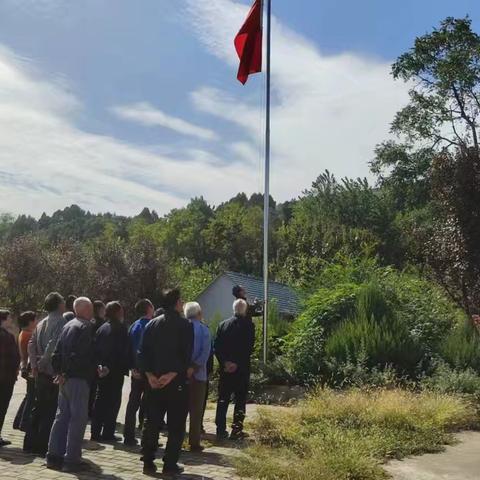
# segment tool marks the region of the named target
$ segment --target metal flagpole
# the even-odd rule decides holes
[[[265,176],[264,199],[264,213],[263,240],[264,244],[263,255],[264,298],[263,333],[263,363],[267,364],[268,348],[268,307],[269,291],[268,287],[269,267],[269,206],[270,161],[270,86],[271,64],[271,0],[263,0],[263,5],[267,7],[266,56],[266,118],[265,141]]]

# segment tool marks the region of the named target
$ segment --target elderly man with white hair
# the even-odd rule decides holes
[[[90,385],[96,369],[93,345],[93,327],[91,322],[93,315],[93,305],[89,298],[80,297],[75,300],[74,305],[75,318],[69,321],[63,328],[52,358],[52,365],[56,376],[56,381],[60,385],[57,411],[55,420],[50,435],[47,457],[47,467],[72,472],[80,470],[84,465],[81,460],[82,451],[81,447],[88,419],[88,406]]]
[[[211,345],[211,339],[208,327],[203,323],[201,306],[196,302],[189,302],[184,307],[184,316],[191,322],[193,329],[193,347],[191,363],[191,367],[188,372],[189,380],[189,413],[190,417],[189,440],[190,450],[197,452],[203,451],[201,444],[201,436],[203,409],[207,385],[207,363],[210,355]]]
[[[250,365],[255,339],[255,327],[251,318],[247,313],[248,305],[244,299],[236,299],[233,304],[233,310],[234,316],[224,321],[219,325],[214,345],[215,353],[220,365],[220,374],[218,392],[218,399],[216,415],[217,438],[221,439],[228,438],[228,433],[226,427],[226,417],[230,401],[233,394],[235,404],[232,428],[230,438],[235,440],[244,438],[243,426],[246,410],[246,403],[250,378]]]

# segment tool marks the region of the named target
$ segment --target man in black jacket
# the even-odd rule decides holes
[[[163,459],[164,463],[163,473],[170,474],[182,473],[183,469],[177,465],[184,437],[186,420],[188,408],[187,377],[194,370],[189,370],[193,343],[193,334],[191,324],[180,315],[183,311],[183,303],[178,289],[163,291],[162,307],[166,310],[164,314],[150,321],[145,328],[139,350],[138,357],[140,369],[147,379],[147,387],[145,393],[145,409],[146,417],[142,437],[142,449],[145,474],[153,474],[157,471],[154,461],[158,444],[159,430],[166,410],[168,421],[168,439]]]
[[[234,316],[219,325],[214,345],[215,353],[220,365],[220,374],[218,392],[218,399],[216,415],[217,438],[222,439],[229,437],[226,427],[226,417],[230,400],[233,393],[235,406],[231,435],[231,439],[243,439],[243,427],[250,376],[250,359],[253,352],[255,337],[255,327],[248,313],[248,303],[242,299],[237,299],[233,304]]]
[[[108,302],[106,309],[106,322],[96,331],[94,342],[95,362],[99,369],[98,386],[92,414],[91,431],[91,439],[96,441],[115,442],[122,439],[115,435],[116,422],[121,403],[124,377],[128,372],[128,331],[124,323],[124,311],[122,306],[118,301]]]
[[[47,468],[59,469],[63,466],[64,471],[74,472],[84,467],[81,461],[82,443],[88,419],[88,404],[90,384],[95,371],[93,344],[93,334],[91,321],[93,314],[93,305],[87,297],[78,297],[73,304],[76,317],[65,325],[61,333],[52,358],[52,366],[56,376],[56,382],[60,385],[56,417],[50,435],[47,457]]]

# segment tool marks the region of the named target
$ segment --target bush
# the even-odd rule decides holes
[[[467,400],[452,396],[429,392],[415,393],[401,390],[351,391],[340,393],[319,389],[296,408],[282,409],[259,409],[257,418],[254,424],[255,445],[246,451],[246,455],[239,457],[238,468],[241,475],[269,480],[342,480],[347,479],[374,480],[386,478],[380,464],[390,458],[401,458],[407,455],[439,451],[445,443],[452,441],[451,433],[459,429],[472,428],[478,425],[475,411]]]
[[[480,377],[477,372],[470,368],[463,370],[459,370],[453,369],[446,364],[440,363],[437,367],[433,375],[424,379],[421,385],[426,389],[433,390],[442,393],[449,393],[468,394],[478,396],[480,395]]]
[[[337,328],[327,340],[325,346],[325,357],[330,361],[329,370],[335,384],[346,379],[339,377],[343,372],[331,367],[337,362],[344,364],[350,361],[356,364],[362,363],[368,370],[390,366],[400,374],[413,376],[416,367],[422,356],[422,351],[409,334],[407,326],[398,318],[385,298],[381,289],[375,284],[366,284],[358,293],[354,315]]]
[[[473,368],[476,372],[480,372],[480,336],[476,327],[470,321],[464,321],[459,324],[442,343],[441,348],[441,357],[452,367],[458,369]]]
[[[306,308],[292,327],[292,331],[286,340],[286,350],[293,375],[303,383],[311,383],[317,381],[322,372],[325,373],[324,366],[324,345],[326,336],[338,325],[353,312],[356,297],[359,287],[353,284],[338,285],[334,290],[321,288],[308,300]]]
[[[319,274],[319,289],[306,301],[304,311],[295,322],[286,340],[285,351],[292,374],[302,383],[331,382],[335,384],[343,383],[345,367],[360,366],[368,370],[373,368],[380,369],[390,366],[400,374],[415,377],[430,370],[431,361],[439,355],[442,342],[456,323],[465,318],[463,312],[448,300],[437,286],[411,273],[401,273],[387,267],[380,267],[370,260],[363,261],[342,259]],[[375,292],[370,291],[369,298],[359,298],[373,288],[367,285],[375,285]]]

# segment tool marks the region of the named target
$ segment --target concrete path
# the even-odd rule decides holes
[[[455,445],[446,447],[444,452],[437,454],[428,454],[417,457],[412,457],[399,461],[395,461],[388,464],[385,468],[392,476],[394,480],[480,480],[480,432],[463,432],[457,436],[459,443]]]
[[[123,444],[111,445],[85,441],[84,448],[84,458],[90,462],[90,469],[74,475],[48,470],[43,459],[22,452],[23,433],[12,429],[13,418],[24,394],[24,386],[25,382],[20,379],[16,385],[13,398],[10,405],[2,434],[4,438],[12,441],[12,445],[0,449],[0,480],[73,480],[77,479],[82,480],[143,480],[147,478],[142,473],[142,464],[140,460],[139,448],[125,448]],[[180,461],[185,467],[185,472],[181,479],[204,480],[231,480],[238,479],[232,464],[235,456],[239,454],[240,445],[229,441],[216,444],[214,435],[215,429],[213,422],[213,410],[209,409],[206,416],[206,428],[207,432],[205,443],[207,447],[203,453],[195,454],[183,451]],[[124,386],[122,406],[118,421],[123,422],[125,409],[128,397],[130,381]],[[247,417],[254,414],[255,406],[250,404],[247,408]],[[157,465],[161,467],[162,448],[158,453]],[[90,435],[90,427],[87,425],[86,440]],[[164,446],[166,438],[162,435],[160,441]],[[156,478],[164,478],[159,473]]]

